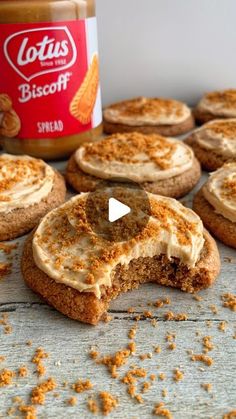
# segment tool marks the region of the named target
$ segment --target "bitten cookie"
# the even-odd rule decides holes
[[[194,198],[193,206],[194,210],[198,213],[206,227],[210,231],[220,240],[227,245],[236,248],[236,162],[226,164],[211,175],[206,183]]]
[[[194,131],[185,141],[185,142],[192,147],[196,156],[201,163],[203,168],[209,171],[213,171],[221,167],[226,162],[236,161],[236,118],[231,118],[233,119],[211,121],[205,124],[200,128]]]
[[[227,89],[229,90],[216,91],[205,94],[198,104],[194,110],[194,114],[197,124],[203,124],[214,119],[236,118],[236,89]]]
[[[114,179],[129,180],[137,183],[145,190],[149,192],[177,198],[184,196],[196,185],[201,175],[201,171],[199,163],[195,157],[193,151],[185,144],[182,141],[171,138],[166,138],[156,134],[148,135],[137,133],[127,133],[123,134],[116,134],[105,138],[95,143],[89,143],[79,148],[69,160],[66,173],[66,178],[69,184],[78,192],[87,192],[95,190],[99,182],[104,181],[112,186]]]
[[[103,117],[104,119],[104,132],[108,134],[128,132],[140,132],[146,134],[155,133],[166,136],[174,136],[183,134],[194,128],[195,124],[190,108],[186,104],[172,99],[139,97],[131,100],[128,100],[111,105],[104,109]]]
[[[215,280],[220,270],[220,260],[215,242],[203,227],[201,220],[194,212],[173,199],[147,193],[150,205],[150,217],[141,231],[129,240],[117,241],[107,240],[105,235],[96,235],[88,221],[88,212],[92,212],[99,202],[99,213],[104,215],[107,210],[107,200],[110,194],[124,202],[125,188],[109,188],[101,190],[94,203],[89,193],[78,195],[45,216],[34,233],[30,236],[25,244],[22,259],[22,274],[29,287],[41,296],[50,304],[67,316],[91,324],[97,324],[113,299],[122,293],[137,288],[143,283],[150,282],[177,288],[192,293],[210,286]],[[132,213],[116,221],[111,230],[115,237],[134,230],[134,221]],[[132,208],[136,208],[139,221],[143,213],[137,209],[143,207],[137,200],[137,191],[134,191]],[[99,223],[100,219],[94,221]]]
[[[23,235],[31,230],[38,224],[40,220],[46,213],[64,202],[65,198],[66,189],[64,180],[62,176],[41,160],[35,159],[28,156],[16,156],[4,154],[0,156],[0,241],[10,240]]]

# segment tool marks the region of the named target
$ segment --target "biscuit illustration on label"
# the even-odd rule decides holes
[[[0,112],[7,112],[11,110],[12,106],[12,102],[10,98],[7,94],[3,93],[1,93],[0,96]]]
[[[16,112],[12,109],[12,101],[10,97],[5,93],[1,93],[0,96],[0,136],[3,137],[12,138],[16,136],[17,136],[21,128],[21,122],[19,117]]]
[[[99,84],[99,65],[98,56],[94,55],[92,62],[88,70],[83,82],[74,97],[70,105],[70,111],[71,115],[75,117],[78,120],[84,125],[90,122],[94,108],[97,96]]]
[[[12,108],[10,111],[4,112],[2,120],[0,124],[0,136],[11,138],[17,136],[21,128],[21,122],[18,116],[15,111]]]

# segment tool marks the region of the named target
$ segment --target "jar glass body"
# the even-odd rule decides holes
[[[4,25],[36,24],[48,23],[52,22],[58,25],[58,22],[71,22],[85,20],[95,17],[95,0],[4,0],[0,0],[0,32],[2,23]],[[102,133],[102,122],[96,124],[97,125],[81,132],[63,135],[61,133],[56,137],[50,138],[50,134],[41,138],[27,138],[14,136],[8,137],[1,135],[1,143],[6,151],[13,154],[25,154],[49,160],[61,158],[69,156],[79,145],[85,142],[98,140]]]

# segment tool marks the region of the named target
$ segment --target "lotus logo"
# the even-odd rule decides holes
[[[4,44],[4,51],[6,58],[11,66],[24,80],[29,81],[36,77],[46,74],[64,70],[69,68],[75,63],[77,56],[77,52],[74,40],[70,32],[66,26],[58,27],[48,27],[23,31],[15,33],[7,38]]]

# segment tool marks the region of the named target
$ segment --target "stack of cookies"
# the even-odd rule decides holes
[[[65,203],[65,182],[60,174],[43,161],[26,156],[12,156],[4,154],[0,157],[0,240],[10,240],[34,229],[26,241],[22,258],[22,273],[27,284],[50,304],[69,317],[86,323],[97,324],[115,297],[146,282],[153,282],[192,293],[212,285],[220,272],[220,259],[216,243],[207,230],[225,244],[236,248],[236,89],[206,94],[193,111],[185,104],[172,99],[140,97],[111,105],[104,109],[104,131],[106,135],[95,143],[86,143],[73,153],[67,164],[66,181],[78,194]],[[111,223],[106,221],[110,196],[132,208],[131,213]],[[193,211],[176,200],[193,191],[201,177],[201,168],[212,172],[204,185],[194,196]],[[186,133],[186,140],[173,138]],[[203,125],[195,129],[195,121]]]

